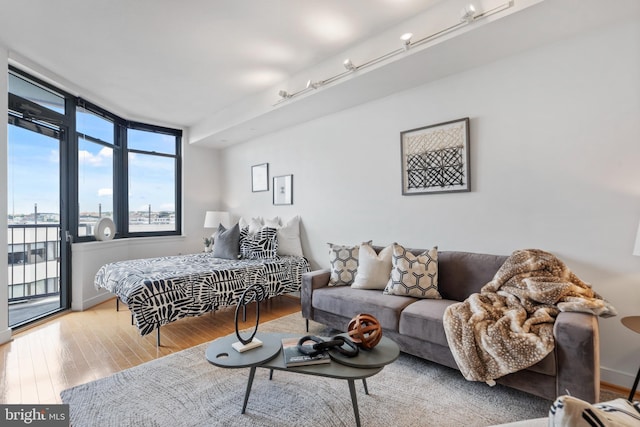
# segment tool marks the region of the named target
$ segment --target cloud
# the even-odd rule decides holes
[[[108,147],[104,147],[95,155],[89,151],[85,150],[79,150],[78,155],[80,164],[86,164],[94,166],[100,166],[104,164],[111,164],[105,161],[112,159],[112,149]]]
[[[98,196],[112,196],[113,194],[113,189],[111,188],[100,188],[98,191]]]

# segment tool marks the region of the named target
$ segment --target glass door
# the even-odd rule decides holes
[[[60,126],[43,121],[24,112],[17,112],[10,109],[8,120],[8,284],[9,326],[15,328],[69,307],[69,297],[67,279],[69,251],[67,241],[61,238],[61,230],[65,230],[66,219],[62,201],[62,178],[65,168],[62,154],[66,146],[64,129]]]

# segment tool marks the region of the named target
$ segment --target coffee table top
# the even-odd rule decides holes
[[[240,353],[231,346],[239,340],[235,334],[229,335],[214,341],[207,347],[205,354],[208,361],[212,364],[220,367],[231,368],[239,368],[259,366],[278,355],[281,348],[281,338],[274,334],[264,333],[257,333],[255,337],[264,343],[262,346]]]
[[[381,341],[371,350],[361,349],[356,357],[349,357],[331,349],[329,352],[332,359],[344,365],[359,368],[375,368],[382,367],[393,362],[399,357],[400,351],[398,345],[389,338],[382,336]],[[348,333],[340,334],[340,336],[349,337]]]
[[[358,355],[345,364],[342,359],[337,359],[332,354],[332,362],[327,364],[320,364],[291,367],[286,367],[281,351],[281,338],[296,337],[301,334],[283,333],[259,333],[255,336],[263,342],[263,346],[242,353],[238,352],[230,346],[239,339],[233,334],[213,341],[206,350],[206,359],[214,365],[227,368],[260,367],[270,369],[283,370],[340,379],[361,379],[370,377],[381,371],[384,366],[396,360],[399,355],[399,349],[396,343],[384,336],[381,341],[373,350],[361,350]]]

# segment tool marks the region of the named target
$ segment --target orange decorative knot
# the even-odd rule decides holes
[[[348,324],[348,333],[351,340],[359,346],[365,349],[371,349],[379,343],[382,337],[382,329],[378,320],[373,315],[362,313],[355,316]]]

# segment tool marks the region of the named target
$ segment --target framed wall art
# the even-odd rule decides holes
[[[251,167],[252,188],[252,192],[261,192],[269,190],[268,167],[268,163],[264,163],[262,164],[255,165]]]
[[[293,204],[292,194],[293,194],[292,184],[293,180],[293,175],[286,175],[282,176],[278,176],[273,178],[273,205],[289,205]]]
[[[407,195],[452,192],[465,192],[470,191],[469,140],[469,117],[457,120],[446,122],[401,132],[402,194]]]

